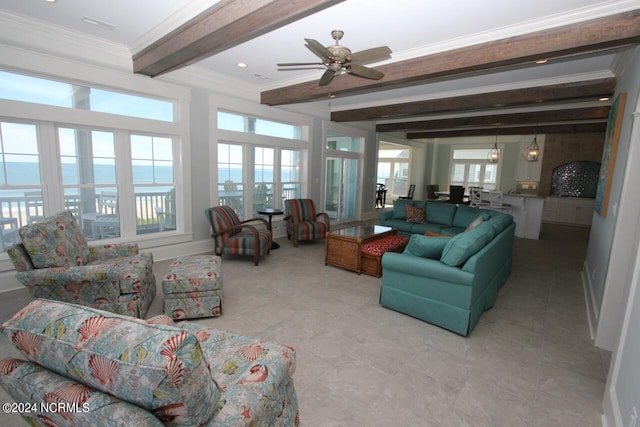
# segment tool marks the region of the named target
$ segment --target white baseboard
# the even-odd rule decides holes
[[[595,340],[599,311],[592,288],[591,277],[589,273],[590,270],[586,260],[583,262],[583,268],[581,272],[581,276],[583,284],[583,289],[585,296],[585,302],[587,311],[590,336],[592,340]]]

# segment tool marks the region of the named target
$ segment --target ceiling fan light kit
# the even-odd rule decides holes
[[[346,47],[339,44],[344,34],[343,30],[332,30],[331,35],[336,44],[325,47],[319,42],[313,39],[305,38],[305,45],[311,52],[320,58],[323,62],[307,63],[277,63],[279,71],[308,69],[326,69],[319,81],[319,85],[322,86],[329,84],[337,74],[350,74],[369,79],[378,80],[385,76],[383,73],[373,68],[367,67],[361,64],[381,61],[390,58],[391,50],[386,46],[382,46],[353,53]],[[319,66],[325,66],[321,68]]]

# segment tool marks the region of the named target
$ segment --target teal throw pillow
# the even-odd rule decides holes
[[[485,246],[489,240],[489,236],[481,228],[477,227],[472,230],[461,233],[452,238],[447,244],[442,253],[441,262],[454,267],[462,266],[467,260]]]
[[[406,254],[419,257],[433,259],[439,259],[441,256],[444,248],[451,239],[450,237],[431,237],[415,234],[411,236],[408,244],[403,253]]]

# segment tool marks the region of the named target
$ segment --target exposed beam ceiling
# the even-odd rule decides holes
[[[548,124],[532,126],[504,127],[506,128],[497,127],[478,129],[441,130],[407,133],[407,139],[445,138],[475,136],[498,135],[516,135],[539,134],[583,133],[598,132],[604,133],[606,130],[606,122],[600,123],[580,123],[558,124]]]
[[[556,102],[595,101],[600,97],[613,95],[615,87],[615,78],[610,78],[579,82],[567,83],[470,95],[455,97],[381,106],[331,112],[331,120],[338,122],[387,119],[439,113],[471,111],[529,105],[542,105],[546,103]]]
[[[381,79],[376,81],[345,75],[336,77],[329,86],[319,86],[317,81],[313,81],[270,90],[261,93],[261,103],[271,105],[279,105],[328,99],[329,96],[339,96],[368,93],[376,91],[432,82],[438,79],[456,77],[484,71],[501,69],[529,63],[536,60],[559,58],[636,44],[640,42],[640,10],[636,10],[498,40],[384,65],[376,66],[386,75]]]
[[[339,3],[345,0],[222,0],[170,33],[133,55],[134,72],[153,77],[194,63],[302,18]]]
[[[536,111],[521,113],[510,113],[465,117],[394,123],[379,124],[375,127],[377,132],[395,132],[402,131],[407,132],[419,130],[424,131],[431,131],[445,129],[454,129],[493,126],[537,125],[544,123],[552,123],[578,121],[606,121],[608,117],[610,106],[576,108],[564,110],[554,110]]]

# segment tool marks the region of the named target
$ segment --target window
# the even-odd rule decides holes
[[[118,209],[118,197],[116,177],[115,137],[113,132],[73,128],[58,128],[58,136],[65,203],[65,209],[71,210],[82,227],[86,238],[90,240],[120,236],[120,221]]]
[[[377,183],[384,184],[387,190],[387,195],[391,195],[396,197],[406,196],[408,192],[408,184],[410,157],[410,148],[394,145],[387,143],[381,144],[378,153]]]
[[[243,208],[243,201],[244,197],[243,190],[243,145],[218,143],[218,187],[219,205],[226,205],[232,207],[236,212],[241,220],[244,217]]]
[[[40,164],[37,140],[37,132],[35,124],[7,122],[2,121],[0,125],[0,184],[1,188],[0,193],[0,251],[5,251],[7,247],[19,241],[18,228],[28,222],[28,218],[43,216],[43,208],[41,187]],[[35,202],[30,206],[26,204],[26,195],[33,192],[35,196]]]
[[[217,120],[218,118],[218,128],[220,129],[246,133],[290,139],[298,140],[302,139],[302,127],[248,116],[221,111],[218,111]]]
[[[171,122],[174,120],[174,106],[172,102],[113,91],[89,87],[0,71],[0,98],[10,100],[20,101],[61,107],[74,108],[141,118]]]
[[[176,229],[176,214],[173,159],[173,142],[172,138],[144,135],[131,135],[131,149],[133,180],[136,203],[136,234],[144,234],[157,231],[164,232]]]
[[[282,200],[286,199],[301,198],[301,178],[300,174],[301,166],[301,151],[295,150],[281,149],[281,173],[280,177],[282,186]]]
[[[0,109],[13,112],[13,101],[36,103],[41,106],[33,114],[25,108],[22,119],[0,119],[0,253],[19,239],[16,229],[59,211],[71,209],[88,240],[119,238],[132,239],[137,235],[175,230],[181,213],[177,212],[174,177],[181,173],[180,164],[174,161],[174,152],[183,125],[173,124],[175,101],[113,91],[0,71]],[[50,110],[56,118],[64,113],[61,123],[42,120]],[[171,241],[183,241],[187,238],[173,236]],[[125,122],[117,115],[131,117]],[[151,135],[160,128],[164,134]],[[118,127],[123,121],[128,128]],[[81,115],[75,110],[86,110]]]
[[[275,148],[254,147],[254,181],[252,211],[252,217],[258,216],[258,211],[267,208],[274,208],[274,194],[275,172],[274,168],[275,164]]]
[[[499,168],[499,164],[489,163],[487,159],[487,154],[491,147],[485,148],[453,148],[450,181],[450,185],[461,185],[465,187],[473,186],[482,187],[487,190],[493,190],[497,188]]]
[[[302,144],[301,138],[308,133],[306,127],[256,118],[238,113],[217,111],[218,130],[241,132],[246,134],[239,138],[243,142],[234,142],[234,135],[229,133],[225,134],[226,141],[218,141],[217,146],[217,205],[232,206],[240,219],[259,217],[258,211],[267,208],[282,208],[286,198],[299,198],[301,194],[301,176],[303,150],[299,148]]]

